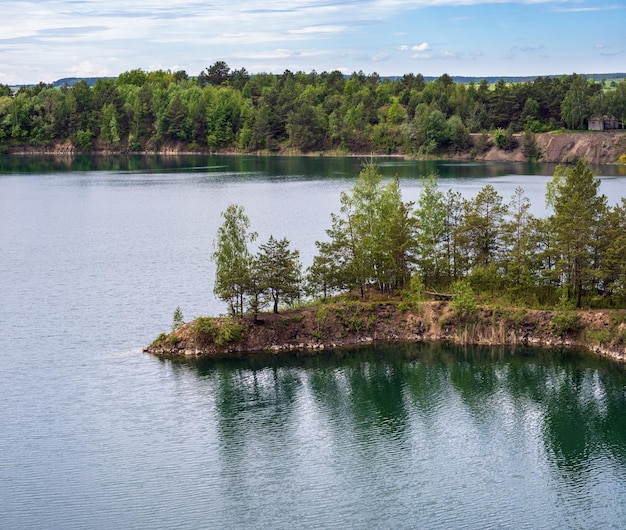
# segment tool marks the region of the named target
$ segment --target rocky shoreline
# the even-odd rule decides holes
[[[458,317],[447,302],[424,302],[418,307],[407,307],[396,301],[346,302],[324,304],[277,314],[262,314],[256,321],[253,317],[201,319],[185,324],[170,334],[163,334],[143,351],[162,357],[177,358],[214,358],[250,357],[260,353],[298,352],[318,355],[321,351],[377,343],[418,342],[440,342],[494,346],[530,345],[543,347],[584,348],[598,355],[624,363],[626,359],[626,310],[570,311],[566,312],[509,308],[499,309],[481,308],[469,317]]]

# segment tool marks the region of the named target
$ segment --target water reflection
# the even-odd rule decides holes
[[[344,178],[352,179],[357,176],[365,159],[361,157],[301,157],[267,156],[263,157],[243,155],[235,156],[205,155],[136,155],[36,155],[0,155],[0,174],[35,174],[78,171],[83,172],[103,171],[129,173],[191,172],[204,174],[221,173],[233,173],[277,180],[294,179]],[[442,179],[453,178],[471,179],[500,177],[506,175],[553,175],[556,164],[497,162],[456,162],[441,160],[406,160],[399,158],[380,157],[375,160],[382,175],[390,178],[396,176],[402,179],[413,179],[436,171]],[[608,177],[626,177],[626,166],[594,166],[596,174]]]
[[[623,369],[591,358],[582,353],[539,350],[520,350],[513,352],[475,348],[453,348],[428,345],[369,348],[314,357],[257,359],[250,365],[241,361],[199,362],[190,365],[200,377],[214,381],[221,434],[226,442],[245,439],[252,424],[257,429],[287,432],[302,413],[303,403],[329,426],[342,426],[335,434],[350,437],[359,445],[387,438],[411,438],[416,425],[429,429],[439,428],[451,419],[446,416],[449,406],[456,402],[464,413],[463,427],[478,432],[500,425],[511,437],[524,438],[523,431],[528,421],[534,424],[550,465],[560,470],[566,478],[572,478],[599,456],[609,454],[626,470],[626,375]]]

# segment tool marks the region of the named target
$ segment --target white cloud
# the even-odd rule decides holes
[[[403,68],[406,57],[432,61],[433,68],[438,68],[436,60],[479,57],[469,52],[446,54],[433,48],[461,50],[468,46],[478,46],[485,50],[485,62],[494,60],[498,49],[508,49],[512,43],[505,40],[489,43],[487,31],[464,44],[457,41],[462,37],[447,26],[456,21],[474,19],[462,29],[468,32],[479,31],[485,17],[472,16],[471,5],[490,5],[482,11],[497,11],[502,4],[525,4],[524,9],[532,9],[532,4],[542,4],[542,14],[554,7],[565,10],[596,9],[619,9],[625,7],[620,0],[606,0],[611,3],[601,7],[593,0],[331,0],[210,0],[144,0],[140,2],[116,0],[3,0],[0,24],[0,82],[16,78],[26,82],[50,81],[78,72],[107,72],[110,76],[132,68],[147,68],[154,64],[176,64],[194,75],[215,60],[226,60],[234,69],[244,66],[251,72],[273,69],[345,69],[349,72],[362,68],[360,61],[385,61],[390,74]],[[433,21],[433,12],[439,7],[454,7],[456,18],[442,18],[440,27],[423,21]],[[607,33],[601,36],[615,50],[624,47],[619,44]],[[588,51],[593,44],[578,37],[581,47]],[[522,51],[536,51],[542,48],[530,47],[515,51],[522,58]],[[400,53],[377,53],[379,50],[394,50]],[[392,39],[400,39],[408,44],[397,45]],[[611,69],[617,61],[604,61]],[[608,13],[607,20],[615,19],[615,13]],[[446,39],[435,46],[433,39]],[[77,61],[67,61],[75,53]],[[107,57],[118,58],[113,63]]]
[[[371,60],[374,62],[379,62],[388,60],[390,57],[388,53],[380,53],[373,56],[372,56]]]

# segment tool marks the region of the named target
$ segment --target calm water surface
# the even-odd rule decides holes
[[[141,347],[170,326],[175,306],[180,305],[186,318],[225,310],[212,296],[213,272],[209,257],[220,214],[230,202],[242,203],[262,241],[271,234],[288,237],[308,264],[339,202],[339,193],[350,188],[361,163],[356,159],[273,159],[203,157],[87,159],[0,159],[0,334],[3,338],[0,419],[0,528],[505,528],[623,528],[626,520],[626,372],[620,367],[582,355],[534,351],[464,350],[427,346],[370,349],[311,358],[261,359],[254,363],[173,363],[141,354]],[[524,188],[538,214],[544,212],[545,185],[553,168],[539,165],[411,163],[387,158],[379,163],[385,176],[399,175],[405,200],[418,199],[421,175],[438,169],[442,188],[451,187],[469,196],[489,182],[508,200],[517,184]],[[613,204],[624,195],[626,178],[618,168],[599,168],[602,190]]]

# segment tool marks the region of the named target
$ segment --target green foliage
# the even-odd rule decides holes
[[[250,225],[249,218],[245,215],[243,207],[236,205],[230,205],[222,214],[224,221],[218,230],[217,236],[214,242],[214,250],[212,258],[216,265],[216,276],[214,286],[214,293],[220,299],[228,303],[229,309],[232,314],[243,314],[245,305],[245,296],[250,288],[252,260],[252,256],[248,249],[248,243],[256,240],[256,233],[248,231]]]
[[[464,280],[459,280],[452,287],[453,299],[452,297],[451,306],[457,316],[465,319],[475,313],[478,307],[475,295],[468,281]]]
[[[420,311],[424,296],[424,284],[421,277],[417,274],[414,274],[411,278],[408,289],[405,289],[402,294],[402,301],[398,308],[403,311],[410,309]]]
[[[580,328],[580,324],[578,314],[573,311],[556,311],[551,318],[551,328],[553,332],[561,336],[577,332]]]
[[[251,75],[244,69],[234,71],[223,61],[217,61],[194,77],[184,72],[130,70],[114,80],[99,80],[93,88],[85,82],[59,89],[43,84],[21,88],[14,96],[6,85],[0,85],[0,100],[9,101],[9,111],[3,111],[4,103],[0,102],[0,142],[19,145],[40,144],[71,139],[78,145],[78,132],[82,130],[80,150],[89,150],[88,131],[107,149],[151,150],[172,143],[205,150],[237,149],[275,151],[287,146],[305,151],[338,150],[363,153],[373,150],[382,153],[402,152],[429,156],[441,152],[459,152],[472,148],[468,132],[509,128],[537,132],[563,127],[584,128],[591,114],[612,115],[623,121],[626,116],[626,81],[622,80],[606,93],[601,85],[576,75],[555,78],[541,77],[527,83],[496,83],[492,90],[486,81],[480,85],[456,83],[446,75],[427,83],[422,76],[408,75],[392,80],[356,73],[346,80],[341,72],[264,74]],[[479,140],[471,151],[478,157],[487,145]],[[500,145],[506,149],[507,136],[505,132]]]
[[[157,347],[161,345],[167,338],[167,334],[165,332],[161,332],[156,339],[152,342],[151,347]]]
[[[196,319],[193,330],[194,341],[200,345],[206,345],[214,341],[218,332],[218,328],[213,318],[209,317],[200,317]]]
[[[474,145],[469,154],[474,158],[481,155],[485,154],[493,145],[488,133],[485,131],[483,131],[474,142]]]
[[[602,231],[601,220],[607,209],[605,196],[598,194],[600,181],[594,177],[591,170],[584,161],[580,161],[574,166],[565,168],[561,166],[557,167],[553,179],[548,185],[547,202],[554,209],[554,213],[550,218],[550,227],[554,234],[554,245],[557,257],[555,268],[565,280],[564,284],[573,291],[576,301],[576,307],[581,307],[583,293],[592,289],[598,274],[596,268],[597,243],[601,240],[599,235]]]
[[[321,330],[325,326],[328,316],[328,310],[323,306],[319,306],[316,310],[314,317],[314,319],[317,329]]]
[[[374,285],[382,292],[390,292],[403,286],[410,276],[409,267],[414,245],[415,220],[410,217],[410,204],[403,203],[398,180],[393,180],[386,184],[382,184],[382,177],[372,163],[366,162],[350,194],[342,192],[340,215],[331,214],[332,227],[326,231],[331,241],[316,243],[320,253],[310,270],[309,286],[321,286],[325,295],[331,290],[358,289],[363,297],[367,286]]]
[[[222,321],[214,341],[219,345],[225,345],[234,342],[240,341],[243,337],[243,325],[229,319]]]
[[[175,346],[182,340],[178,336],[172,333],[167,337],[166,341],[169,346]]]
[[[506,151],[510,151],[514,149],[518,146],[518,142],[514,135],[512,126],[509,126],[505,131],[501,128],[496,129],[494,133],[494,141],[497,147],[502,150]]]
[[[271,235],[267,242],[259,246],[259,251],[254,259],[252,275],[257,280],[261,290],[261,296],[267,292],[273,303],[273,312],[278,313],[279,305],[281,301],[290,305],[300,297],[301,271],[301,266],[299,258],[299,252],[290,250],[289,241],[285,238],[277,240]]]
[[[88,130],[81,130],[77,131],[74,143],[77,149],[81,151],[91,151],[93,146],[94,134],[91,130],[87,129]]]
[[[177,306],[174,312],[173,316],[172,331],[174,331],[181,327],[184,323],[182,311],[180,307],[181,306]]]
[[[543,157],[543,153],[541,149],[537,144],[535,134],[529,130],[526,130],[522,135],[522,151],[524,156],[526,160],[530,162],[534,162],[538,160]]]
[[[201,346],[206,346],[214,342],[219,345],[225,345],[232,342],[240,341],[243,336],[243,326],[231,319],[223,319],[218,323],[214,318],[206,317],[199,317],[195,322],[193,330],[194,339],[197,344]]]

